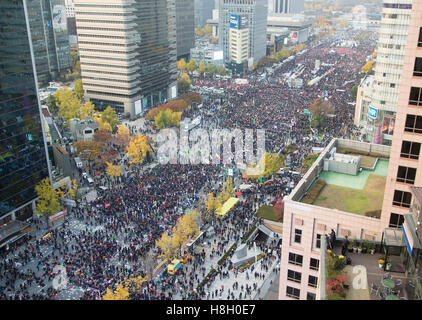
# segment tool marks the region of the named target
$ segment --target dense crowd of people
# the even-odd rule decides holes
[[[247,84],[240,85],[233,79],[201,78],[194,80],[194,86],[201,87],[225,88],[224,96],[211,94],[204,100],[202,108],[185,114],[191,117],[199,115],[203,117],[202,127],[266,129],[266,151],[283,153],[287,147],[294,145],[300,152],[291,153],[290,169],[264,185],[254,184],[248,180],[253,186],[232,211],[225,218],[212,220],[213,235],[205,235],[201,245],[191,252],[192,258],[180,271],[177,277],[162,272],[157,279],[149,280],[135,298],[142,299],[245,299],[260,291],[259,283],[270,272],[280,257],[280,248],[277,241],[258,244],[260,250],[268,254],[251,270],[245,270],[247,279],[254,280],[245,286],[236,282],[230,287],[216,287],[219,279],[236,278],[241,271],[233,267],[229,258],[203,283],[213,261],[220,259],[232,244],[240,242],[252,225],[260,223],[255,216],[256,209],[263,204],[272,204],[287,195],[301,178],[294,170],[301,168],[303,159],[310,153],[312,148],[325,146],[333,137],[358,137],[357,128],[353,125],[354,109],[348,103],[353,102],[350,91],[367,56],[373,52],[369,40],[360,43],[357,48],[334,48],[328,43],[310,49],[276,68],[263,77],[256,72],[249,76]],[[157,254],[155,243],[165,231],[170,233],[176,222],[188,209],[198,205],[206,193],[218,191],[221,185],[222,167],[218,165],[158,165],[153,168],[137,172],[130,176],[123,176],[106,190],[98,190],[98,196],[92,203],[84,199],[66,215],[66,221],[61,227],[50,232],[47,238],[29,240],[20,247],[1,252],[0,271],[3,276],[0,282],[0,299],[49,299],[60,298],[60,292],[52,287],[50,283],[60,272],[55,266],[62,266],[72,287],[80,288],[83,292],[80,299],[101,299],[108,288],[114,288],[128,278],[146,274],[144,260],[149,253]],[[310,116],[303,113],[318,96],[326,99],[334,108],[334,117],[328,118],[325,128],[315,136],[315,130],[309,126]],[[292,88],[287,78],[300,66],[305,66],[305,71],[300,74],[304,85],[300,88]],[[314,86],[308,86],[308,81],[324,75]],[[320,69],[313,73],[316,59],[321,61]]]

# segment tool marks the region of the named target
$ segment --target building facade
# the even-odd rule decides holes
[[[43,179],[50,176],[50,172],[40,107],[36,77],[35,59],[32,48],[29,22],[30,18],[27,0],[0,0],[0,6],[0,66],[0,186],[0,226],[7,224],[8,228],[1,228],[0,246],[8,244],[24,234],[27,227],[25,221],[31,217],[35,206],[34,201],[37,197],[34,187]]]
[[[268,0],[268,9],[269,13],[294,14],[300,13],[304,13],[304,0]]]
[[[28,8],[29,20],[31,31],[34,54],[36,61],[36,66],[38,82],[46,85],[49,81],[53,81],[60,76],[62,76],[71,69],[71,61],[67,25],[66,10],[64,0],[36,0],[28,2]]]
[[[195,26],[195,16],[194,1],[190,0],[175,0],[176,12],[176,26],[177,48],[177,58],[178,60],[182,58],[188,60],[190,53],[190,49],[195,46],[195,34],[194,30]]]
[[[283,231],[280,270],[279,300],[315,300],[317,296],[317,289],[319,278],[321,239],[333,229],[339,239],[344,239],[346,235],[350,239],[363,239],[370,242],[381,242],[385,226],[381,212],[383,197],[382,191],[386,183],[390,150],[389,146],[365,143],[341,139],[334,139],[320,154],[318,158],[296,186],[289,196],[285,197],[284,202]],[[370,154],[374,155],[369,169],[360,154]],[[354,153],[342,154],[342,150],[354,150]],[[372,185],[377,185],[380,191],[374,193]],[[361,199],[367,203],[356,204]],[[349,200],[352,206],[345,205]],[[359,209],[360,204],[364,210]],[[316,198],[311,194],[317,194]]]
[[[232,66],[232,70],[236,70],[236,73],[241,73],[245,71],[243,67],[246,62],[246,67],[249,57],[249,36],[248,21],[246,16],[231,15],[230,20],[230,28],[229,43],[230,47],[229,56],[229,60]]]
[[[65,0],[66,16],[69,18],[73,18],[75,17],[75,13],[74,0]]]
[[[212,13],[215,8],[215,2],[210,0],[195,0],[194,4],[195,8],[194,7],[195,15],[195,27],[199,25],[199,26],[204,27],[207,22],[208,19],[212,19]]]
[[[266,55],[266,39],[267,17],[268,11],[267,0],[245,0],[241,1],[235,0],[220,0],[219,7],[219,30],[218,34],[220,47],[222,48],[225,62],[228,63],[230,59],[230,16],[233,15],[245,16],[247,17],[249,33],[249,53],[248,53],[250,60],[249,65],[251,65]]]
[[[398,4],[393,0],[385,0],[383,4],[381,24],[380,26],[376,61],[374,69],[375,75],[375,80],[373,84],[369,98],[362,101],[359,122],[365,141],[375,143],[382,143],[387,145],[391,145],[394,129],[403,63],[412,6],[412,0],[402,1]]]
[[[75,10],[82,77],[86,98],[90,100],[98,110],[103,110],[109,106],[113,107],[118,113],[129,113],[132,118],[167,99],[171,99],[177,97],[176,36],[176,23],[175,4],[174,0],[143,1],[139,0],[116,0],[105,2],[100,0],[75,0]]]
[[[410,23],[408,29],[408,33],[404,61],[400,79],[400,89],[398,95],[398,100],[393,139],[391,150],[389,173],[385,190],[385,194],[383,208],[384,223],[394,226],[400,226],[403,221],[403,215],[408,213],[411,203],[412,197],[410,189],[413,186],[422,187],[422,160],[420,152],[422,141],[422,112],[420,108],[422,101],[421,95],[422,87],[422,22],[420,18],[422,7],[419,2],[413,2]]]

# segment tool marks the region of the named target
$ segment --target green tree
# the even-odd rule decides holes
[[[199,66],[198,71],[199,72],[202,74],[206,71],[206,67],[204,63],[204,62],[201,61]]]
[[[84,91],[82,81],[83,80],[79,78],[74,81],[74,91],[78,98],[82,100],[84,96]]]
[[[214,75],[215,74],[217,70],[217,66],[213,63],[209,63],[207,66],[207,70],[210,74]]]
[[[227,201],[228,199],[234,195],[234,188],[232,178],[228,178],[224,184],[221,193],[221,198],[223,202]]]
[[[53,215],[60,211],[61,208],[59,200],[58,195],[52,186],[48,177],[39,182],[35,187],[35,192],[40,197],[36,201],[36,212],[41,215],[45,217],[48,226],[48,218]]]
[[[203,30],[204,35],[207,35],[205,36],[210,37],[212,34],[212,27],[210,25],[206,24],[202,30]]]
[[[110,106],[109,106],[102,112],[101,116],[101,120],[105,122],[109,123],[114,133],[116,131],[119,120],[117,116],[116,111]]]
[[[351,89],[351,94],[354,99],[358,98],[357,97],[357,93],[358,89],[360,83],[356,83]]]
[[[334,110],[330,104],[321,98],[316,98],[312,104],[309,108],[309,109],[312,113],[311,126],[316,128],[319,130],[323,129],[326,125],[326,119],[328,115],[333,114]]]
[[[186,69],[191,72],[195,71],[197,68],[198,67],[196,61],[193,59],[192,58],[186,66]]]
[[[62,118],[68,120],[68,126],[70,125],[69,120],[73,118],[78,118],[79,112],[81,106],[81,102],[79,98],[74,94],[72,90],[68,89],[63,89],[57,91],[54,96],[56,101],[56,104],[59,110],[58,115]]]
[[[195,33],[198,37],[202,37],[204,36],[204,32],[200,25],[198,25],[195,29]]]
[[[284,156],[276,154],[277,153],[273,154],[266,153],[265,156],[265,170],[263,175],[266,177],[270,175],[276,175],[279,170],[284,166]]]
[[[223,66],[219,66],[218,69],[218,71],[217,71],[220,76],[225,76],[227,72],[226,71],[225,67]]]
[[[95,111],[95,105],[90,102],[86,102],[85,104],[80,107],[79,113],[79,117],[80,119],[89,118],[93,118]]]
[[[187,73],[182,73],[179,78],[178,81],[178,89],[179,93],[183,93],[189,91],[191,83],[190,77],[189,77]]]
[[[170,109],[166,109],[159,112],[158,115],[154,118],[155,124],[158,129],[168,128],[169,127],[176,126],[180,126],[180,122],[182,113],[180,112],[174,112]]]
[[[53,113],[57,113],[58,110],[56,104],[56,100],[54,96],[55,95],[50,95],[46,100],[46,104],[51,112]]]

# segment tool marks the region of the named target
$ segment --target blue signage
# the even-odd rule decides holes
[[[408,251],[411,257],[412,253],[412,249],[413,249],[411,246],[407,237],[407,235],[405,231],[405,229],[403,223],[401,227],[405,238]]]
[[[239,17],[240,16],[231,14],[230,17],[230,28],[237,29],[239,29]]]
[[[375,119],[377,118],[378,110],[379,109],[374,108],[370,106],[369,105],[368,113],[368,117],[373,118],[371,119]]]

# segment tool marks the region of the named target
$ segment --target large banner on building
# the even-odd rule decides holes
[[[394,116],[390,115],[384,115],[382,129],[382,133],[384,134],[393,135],[394,132],[395,120]]]

